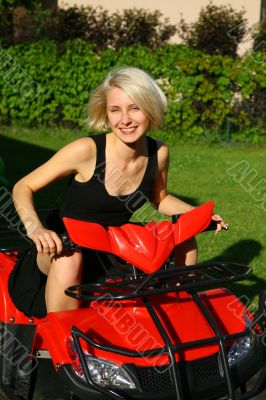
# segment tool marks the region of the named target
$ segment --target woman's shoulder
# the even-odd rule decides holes
[[[157,147],[157,157],[159,169],[160,169],[166,165],[168,164],[169,156],[169,150],[168,146],[161,140],[152,138],[156,141]]]
[[[169,149],[167,145],[161,140],[156,138],[152,138],[156,143],[157,147],[158,155],[160,158],[167,158],[169,155]]]
[[[83,137],[78,139],[77,139],[68,144],[61,149],[61,152],[69,153],[70,154],[74,157],[78,157],[79,160],[89,159],[95,155],[96,148],[95,141],[90,137]]]

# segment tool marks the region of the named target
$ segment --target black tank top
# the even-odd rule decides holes
[[[119,226],[128,222],[133,213],[143,205],[151,197],[151,190],[158,170],[157,155],[157,141],[150,137],[147,137],[148,151],[148,163],[142,180],[138,188],[133,192],[127,195],[115,196],[110,195],[107,191],[104,184],[105,168],[105,158],[106,134],[89,136],[95,141],[97,151],[96,156],[96,166],[93,176],[86,182],[79,182],[72,177],[64,201],[60,208],[60,216],[73,218],[91,222],[96,222],[104,226]]]

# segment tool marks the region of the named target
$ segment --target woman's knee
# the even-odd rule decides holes
[[[39,269],[43,274],[48,275],[50,268],[52,260],[53,255],[46,254],[42,254],[38,253],[36,259],[37,265]]]
[[[78,282],[81,278],[83,263],[83,258],[81,252],[76,251],[69,255],[65,255],[61,256],[53,257],[51,264],[51,267],[48,275],[52,274],[52,276],[62,284],[66,283],[66,284]]]
[[[176,265],[191,265],[196,263],[197,262],[198,250],[197,242],[195,237],[193,237],[182,243],[176,247],[176,255],[175,259]]]

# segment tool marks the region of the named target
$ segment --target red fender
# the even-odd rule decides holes
[[[212,200],[192,210],[181,215],[174,225],[171,221],[151,222],[143,226],[131,223],[125,224],[119,227],[115,227],[111,226],[106,229],[99,224],[90,222],[77,220],[70,218],[64,217],[63,220],[69,235],[72,241],[80,246],[111,253],[116,255],[134,265],[143,271],[149,274],[159,269],[172,251],[177,245],[185,241],[206,229],[210,223],[214,205]]]

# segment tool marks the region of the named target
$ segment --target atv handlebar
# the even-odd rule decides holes
[[[217,221],[211,220],[210,224],[209,225],[204,231],[215,231],[217,227]],[[174,224],[178,221],[179,217],[183,214],[175,214],[173,215],[172,216],[172,223]],[[222,229],[227,231],[229,229],[229,225],[227,224],[226,223],[226,227],[222,227]]]
[[[212,220],[209,225],[205,230],[206,231],[215,231],[217,227],[217,221]],[[226,232],[229,228],[229,225],[226,224],[226,227],[222,227],[222,230],[226,230]]]

